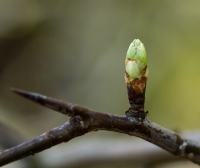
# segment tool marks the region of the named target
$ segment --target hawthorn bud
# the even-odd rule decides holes
[[[132,116],[137,116],[138,111],[141,116],[143,112],[144,114],[144,118],[146,114],[144,111],[145,92],[147,79],[148,75],[147,61],[146,52],[145,48],[143,44],[139,39],[135,39],[130,45],[128,49],[125,61],[125,80],[128,92],[128,96],[130,105],[129,112],[129,116],[131,116],[131,113],[136,113]]]

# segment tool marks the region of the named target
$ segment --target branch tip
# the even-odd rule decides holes
[[[14,88],[10,88],[11,91],[19,95],[35,102],[37,102],[41,104],[40,101],[46,99],[46,96],[36,93],[32,92],[25,91],[20,89]]]
[[[145,96],[146,84],[148,76],[147,57],[145,48],[143,44],[139,39],[135,39],[130,45],[128,49],[125,61],[125,81],[128,93],[128,97],[130,105],[130,108],[126,112],[126,116],[129,117],[134,117],[142,121],[145,117],[147,113],[144,110]]]
[[[88,112],[85,112],[85,108],[83,108],[74,104],[62,101],[62,100],[55,99],[44,95],[32,92],[25,91],[20,89],[12,88],[10,88],[11,91],[21,96],[39,104],[45,107],[53,110],[68,116],[71,117],[76,114],[78,114],[82,115],[86,113]]]

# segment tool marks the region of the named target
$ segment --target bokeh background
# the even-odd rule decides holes
[[[200,30],[200,0],[188,0],[164,1],[156,0],[150,1],[128,0],[28,0],[0,0],[0,122],[3,128],[13,129],[15,136],[0,145],[2,150],[6,147],[6,142],[10,142],[11,146],[17,142],[22,142],[38,135],[69,120],[69,118],[33,103],[14,94],[9,91],[10,87],[14,87],[43,94],[77,104],[100,111],[123,115],[128,107],[127,95],[124,80],[124,62],[127,49],[132,40],[136,38],[140,39],[146,47],[148,59],[148,66],[150,70],[146,93],[145,109],[149,111],[148,118],[153,121],[167,128],[180,132],[200,130]],[[105,139],[114,140],[118,138],[131,139],[135,138],[120,134],[102,131],[85,135],[59,147],[60,151],[55,147],[35,156],[37,165],[40,161],[41,167],[50,167],[48,158],[46,154],[52,153],[56,157],[56,152],[63,152],[60,150],[89,139],[95,144],[95,140]],[[23,167],[25,163],[21,160],[4,167]],[[192,162],[190,166],[195,166]],[[71,150],[79,150],[75,148]]]

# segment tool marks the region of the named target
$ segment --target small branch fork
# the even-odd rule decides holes
[[[104,130],[117,132],[139,137],[156,145],[164,149],[174,155],[180,156],[200,165],[200,146],[195,142],[189,141],[185,139],[181,138],[181,136],[176,133],[166,129],[152,122],[145,118],[143,121],[139,121],[133,117],[127,117],[105,113],[99,112],[76,105],[66,102],[35,93],[25,91],[17,89],[10,89],[14,92],[22,96],[65,115],[67,115],[71,117],[69,121],[58,127],[54,128],[31,140],[14,147],[1,152],[0,153],[0,166],[2,166],[25,157],[35,154],[63,142],[67,142],[72,139],[76,137],[80,136],[92,131]]]

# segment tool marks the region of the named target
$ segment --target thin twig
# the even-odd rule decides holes
[[[10,163],[14,161],[37,153],[63,142],[66,142],[76,137],[92,131],[103,130],[111,131],[128,134],[139,137],[156,145],[175,155],[186,158],[200,165],[200,147],[194,142],[181,138],[178,134],[164,128],[146,119],[140,122],[132,117],[127,117],[109,114],[95,111],[75,105],[38,94],[15,89],[12,89],[14,92],[45,106],[67,115],[71,116],[70,120],[64,124],[49,131],[27,142],[25,142],[17,146],[4,151],[0,153],[0,166]]]

